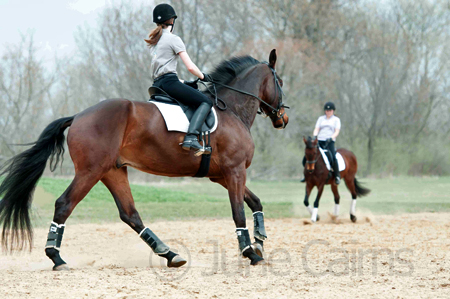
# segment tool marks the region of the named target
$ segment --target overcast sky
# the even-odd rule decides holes
[[[105,7],[120,3],[120,0],[13,0],[0,0],[0,55],[4,52],[5,48],[9,44],[16,44],[20,42],[21,38],[21,33],[25,34],[30,30],[34,30],[34,39],[35,43],[40,49],[39,53],[47,59],[52,59],[55,52],[59,55],[64,55],[72,53],[76,47],[75,46],[74,34],[79,26],[86,26],[95,27],[98,13],[102,11]],[[130,2],[136,5],[144,3],[148,4],[152,4],[154,0],[129,0],[123,2]]]

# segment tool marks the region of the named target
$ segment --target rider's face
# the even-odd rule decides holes
[[[325,113],[328,118],[332,116],[334,114],[334,110],[325,110]]]

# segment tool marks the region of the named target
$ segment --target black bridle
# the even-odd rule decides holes
[[[214,91],[213,93],[205,84],[208,92],[215,96],[215,105],[221,110],[226,110],[227,108],[226,103],[222,99],[218,98],[216,89],[215,84],[219,85],[226,88],[255,98],[259,101],[267,106],[272,109],[272,114],[271,119],[274,115],[278,117],[273,121],[278,121],[279,119],[283,119],[283,129],[286,125],[284,121],[283,116],[287,113],[285,112],[281,114],[280,113],[281,108],[289,109],[290,107],[285,105],[282,101],[282,96],[285,96],[278,79],[275,69],[270,66],[267,62],[262,62],[267,65],[272,72],[274,79],[274,84],[276,89],[275,93],[275,97],[277,100],[277,108],[274,107],[257,96],[253,94],[235,88],[221,83],[213,80],[211,81]],[[269,116],[261,109],[257,113],[265,117]],[[220,107],[218,104],[218,100],[220,100],[224,107]]]
[[[318,149],[319,145],[317,144],[315,147],[315,152],[314,156],[318,156],[317,157],[316,159],[312,161],[308,160],[306,160],[306,164],[315,164],[317,162],[321,155],[320,154]]]

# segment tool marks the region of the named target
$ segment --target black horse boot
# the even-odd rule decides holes
[[[203,154],[205,150],[203,146],[198,142],[198,136],[201,132],[201,128],[205,120],[211,109],[211,106],[206,103],[202,103],[197,109],[194,114],[190,122],[187,134],[184,139],[181,147],[185,150],[196,150],[195,155],[198,156]]]
[[[335,176],[335,181],[338,186],[340,183],[340,174],[339,169],[338,162],[336,157],[334,157],[333,169]]]

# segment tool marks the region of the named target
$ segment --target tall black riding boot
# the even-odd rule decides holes
[[[201,128],[205,120],[211,109],[211,106],[206,103],[202,103],[197,109],[194,114],[190,122],[187,134],[184,139],[181,147],[185,150],[191,150],[191,149],[196,151],[195,155],[198,156],[204,153],[204,149],[202,145],[198,141],[198,136],[201,132]]]
[[[306,158],[304,155],[302,162],[303,167],[305,167],[306,163]],[[306,178],[304,177],[299,181],[302,183],[306,182]]]
[[[333,169],[335,176],[335,181],[337,185],[340,184],[340,175],[338,162],[336,157],[334,157]]]

